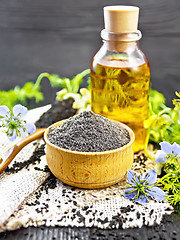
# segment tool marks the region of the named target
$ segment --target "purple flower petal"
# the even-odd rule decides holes
[[[159,200],[163,200],[164,199],[166,194],[165,193],[164,191],[157,187],[151,187],[153,188],[149,188],[151,189],[146,191],[152,199]]]
[[[27,113],[28,109],[27,111],[27,108],[19,104],[17,106],[16,104],[13,108],[13,112],[14,116],[18,116],[16,115],[21,114],[20,117],[24,117]]]
[[[160,143],[161,149],[164,153],[169,154],[172,152],[172,147],[170,143],[163,141],[165,142],[162,142]]]
[[[128,170],[127,173],[128,183],[131,184],[135,184],[134,177],[136,174],[136,172],[131,170]]]
[[[128,183],[132,185],[136,184],[135,185],[138,183],[140,183],[141,178],[140,174],[132,170],[128,170],[127,173]]]
[[[134,200],[136,201],[135,202],[143,205],[147,203],[148,201],[147,197],[144,196],[146,195],[141,196],[143,195],[139,196],[139,198]]]
[[[1,105],[0,108],[0,116],[4,117],[9,116],[10,116],[10,109],[5,105]]]
[[[136,183],[137,181],[136,186],[138,182],[139,185],[141,180],[142,180],[142,176],[138,173],[136,173],[135,175]]]
[[[178,145],[175,141],[172,146],[172,150],[175,156],[180,154],[180,145]]]
[[[156,183],[157,179],[157,174],[155,170],[153,169],[154,170],[149,170],[147,173],[143,174],[143,179],[146,179],[148,183],[148,185],[152,185]]]
[[[31,134],[36,131],[36,126],[32,123],[26,123],[22,125],[27,129],[24,131],[28,133]]]
[[[127,188],[123,194],[125,198],[130,199],[134,199],[137,193],[137,191],[133,188],[128,188],[128,190]],[[131,192],[132,191],[134,192]]]
[[[8,138],[10,141],[14,141],[17,137],[16,131],[14,129],[12,136],[9,136],[8,134]],[[8,130],[10,131],[7,133],[11,134],[12,132],[12,130]]]
[[[167,158],[167,154],[162,151],[163,150],[158,150],[155,157],[155,162],[157,163],[161,163],[167,161],[166,156]]]

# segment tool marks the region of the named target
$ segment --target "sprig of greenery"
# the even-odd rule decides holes
[[[44,96],[41,90],[41,82],[43,78],[47,78],[49,81],[52,87],[64,88],[62,90],[57,93],[57,100],[62,100],[64,95],[68,93],[77,93],[79,90],[81,82],[82,83],[85,76],[90,73],[90,69],[87,69],[78,74],[71,79],[67,78],[62,78],[56,74],[42,73],[39,75],[35,83],[31,82],[29,82],[25,83],[23,87],[17,86],[13,89],[6,91],[0,90],[0,105],[5,105],[11,109],[12,111],[13,106],[19,103],[23,104],[23,105],[27,106],[27,103],[28,99],[32,99],[34,98],[36,102],[37,103],[43,100]]]
[[[43,100],[44,99],[43,94],[40,90],[40,86],[34,86],[36,85],[32,82],[26,82],[23,87],[16,86],[15,88],[8,91],[0,91],[0,105],[5,105],[11,109],[12,111],[13,106],[19,103],[24,104],[22,105],[27,105],[27,100],[35,98],[36,103]]]
[[[149,108],[149,118],[144,122],[144,126],[147,130],[147,134],[145,150],[146,154],[151,158],[153,157],[148,153],[147,148],[149,142],[159,143],[163,141],[166,141],[172,144],[172,143],[176,142],[176,143],[180,144],[180,125],[178,121],[179,116],[178,111],[180,107],[180,99],[174,99],[173,102],[176,106],[173,108],[168,108],[165,104],[165,98],[162,94],[155,90],[150,89]],[[176,94],[179,98],[180,94],[180,93],[175,92],[177,93]]]
[[[169,193],[166,197],[170,204],[174,206],[180,205],[180,170],[180,164],[178,163],[176,163],[176,170],[170,169],[168,165],[168,174],[167,172],[163,177],[158,180],[158,184],[160,184],[163,186],[163,190],[169,192]],[[166,164],[165,164],[163,169],[167,168],[166,167]],[[171,157],[167,162],[167,165],[169,160],[170,161],[171,161]]]
[[[178,92],[176,91],[175,93],[178,98],[179,99],[173,99],[173,101],[172,101],[175,106],[176,110],[180,110],[180,92]]]
[[[90,69],[87,69],[82,72],[78,74],[74,77],[72,79],[66,78],[61,78],[62,82],[61,87],[63,87],[63,89],[56,93],[56,99],[60,101],[61,100],[66,99],[70,97],[76,99],[76,95],[74,94],[77,94],[79,90],[80,86],[80,85],[83,81],[83,78],[89,74],[90,74]],[[52,84],[50,79],[49,79],[51,84]],[[59,81],[57,78],[57,82]]]
[[[167,107],[165,105],[166,100],[163,94],[157,91],[158,90],[152,90],[154,89],[150,88],[149,101],[152,111],[156,114],[157,114],[162,110]]]
[[[84,77],[90,73],[90,69],[87,69],[79,73],[72,78],[72,79],[64,77],[61,77],[56,74],[45,73],[41,73],[37,79],[35,86],[36,87],[40,86],[41,82],[43,78],[47,78],[49,81],[52,87],[55,87],[62,88],[62,90],[58,91],[56,95],[57,95],[56,99],[60,101],[61,100],[63,100],[63,98],[66,94],[71,93],[78,93],[80,86],[83,81]]]
[[[160,144],[161,150],[158,150],[155,157],[156,166],[156,170],[160,176],[160,180],[159,178],[158,183],[159,184],[164,188],[162,189],[168,192],[167,198],[170,204],[174,206],[180,206],[180,146],[176,143],[171,144],[167,142],[161,142]]]

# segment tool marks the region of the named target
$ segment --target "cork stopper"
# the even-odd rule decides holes
[[[104,15],[105,29],[110,32],[121,33],[133,33],[137,31],[138,20],[139,12],[139,8],[134,6],[126,6],[119,5],[115,6],[108,6],[104,7]]]

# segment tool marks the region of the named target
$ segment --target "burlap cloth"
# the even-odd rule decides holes
[[[85,190],[67,186],[57,179],[48,171],[44,150],[44,141],[41,139],[28,145],[18,154],[9,167],[12,170],[5,172],[0,175],[0,232],[8,230],[14,230],[22,226],[26,227],[31,226],[65,226],[111,228],[121,228],[140,227],[144,225],[150,226],[156,223],[160,223],[164,214],[170,214],[173,209],[166,201],[157,202],[151,200],[147,205],[142,206],[124,198],[122,194],[125,188],[126,178],[119,183],[105,189],[91,190]],[[48,110],[50,106],[36,109],[29,111],[28,119],[35,122],[44,111]],[[11,146],[12,144],[3,133],[0,133],[0,152],[1,154]],[[153,168],[153,166],[150,160],[133,164],[133,169],[142,171]],[[31,157],[34,151],[36,151],[37,159]],[[23,166],[18,167],[18,162],[24,162]],[[15,165],[15,171],[12,169]]]

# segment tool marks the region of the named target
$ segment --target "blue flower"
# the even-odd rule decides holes
[[[27,108],[19,104],[13,107],[13,111],[11,112],[9,108],[7,106],[3,105],[0,106],[0,119],[1,123],[0,127],[2,127],[4,132],[7,134],[8,138],[12,141],[16,139],[16,137],[17,137],[21,136],[23,132],[25,132],[29,134],[33,133],[36,129],[35,125],[32,123],[27,122],[23,119],[27,113],[28,112]]]
[[[168,160],[168,156],[172,155],[172,154],[176,157],[180,157],[180,145],[176,144],[178,143],[173,143],[172,145],[169,143],[164,141],[160,143],[161,149],[162,150],[158,150],[156,155],[155,158],[155,162],[158,163],[162,163],[167,161]]]
[[[133,199],[136,203],[143,204],[147,203],[148,201],[148,197],[155,200],[163,200],[165,196],[165,193],[159,188],[155,186],[155,184],[157,180],[157,174],[155,170],[150,170],[146,173],[141,176],[140,174],[134,171],[128,170],[127,174],[128,180],[128,187],[130,187],[126,189],[123,195],[128,199]]]

